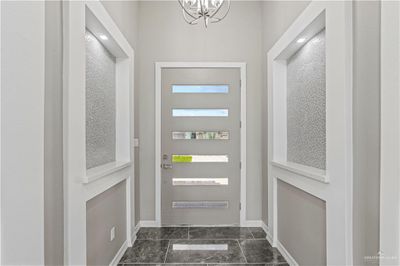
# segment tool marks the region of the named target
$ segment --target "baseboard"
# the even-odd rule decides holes
[[[138,222],[139,226],[140,227],[159,227],[159,226],[155,220],[142,220]]]
[[[273,242],[272,235],[268,226],[269,225],[267,225],[262,221],[260,222],[262,222],[261,226],[265,232],[266,234],[266,238],[271,244],[271,246]]]
[[[290,266],[299,266],[299,265],[286,249],[278,240],[277,242],[277,248],[285,259]]]
[[[299,265],[286,249],[278,240],[277,243],[276,247],[285,259],[290,266],[297,266]],[[262,220],[261,222],[261,226],[267,235],[266,238],[273,246],[273,241],[271,232],[268,226]]]
[[[127,242],[126,240],[118,251],[116,255],[113,259],[109,265],[112,266],[117,266],[122,257],[126,251],[128,247]]]
[[[262,227],[262,223],[264,223],[260,220],[246,220],[244,226],[247,227]]]
[[[131,238],[131,240],[132,246],[137,238],[137,232],[139,231],[140,227],[140,222],[138,222],[138,224],[133,228]]]

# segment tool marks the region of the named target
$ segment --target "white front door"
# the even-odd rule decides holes
[[[240,218],[240,75],[240,69],[192,68],[170,68],[162,70],[161,77],[161,111],[161,160],[162,164],[161,177],[161,225],[214,225],[239,224]]]

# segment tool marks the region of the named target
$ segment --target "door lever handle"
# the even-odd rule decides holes
[[[171,164],[163,163],[162,165],[161,163],[161,168],[166,169],[172,169],[173,167],[173,165]]]

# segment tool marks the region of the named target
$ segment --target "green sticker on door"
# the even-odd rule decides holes
[[[190,155],[173,155],[172,158],[172,162],[175,163],[191,163],[192,161],[192,156]]]

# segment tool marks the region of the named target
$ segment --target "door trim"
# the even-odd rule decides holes
[[[399,176],[400,170],[399,166],[400,156],[399,150],[400,146],[400,111],[399,107],[400,97],[399,89],[400,81],[399,77],[400,69],[400,50],[398,45],[400,38],[400,4],[397,2],[389,2],[383,1],[381,9],[381,112],[381,140],[380,205],[380,251],[379,255],[380,265],[397,265],[400,261],[400,228],[399,224],[400,220],[400,187]]]
[[[161,226],[161,167],[160,169],[161,161],[161,87],[162,69],[175,68],[235,68],[240,69],[241,88],[240,105],[241,109],[240,114],[241,123],[240,136],[241,143],[240,148],[241,167],[240,172],[240,200],[241,204],[240,215],[240,225],[245,227],[246,221],[246,68],[247,64],[244,62],[155,62],[155,115],[156,113],[155,122],[155,198],[156,206],[155,221],[157,226]]]

